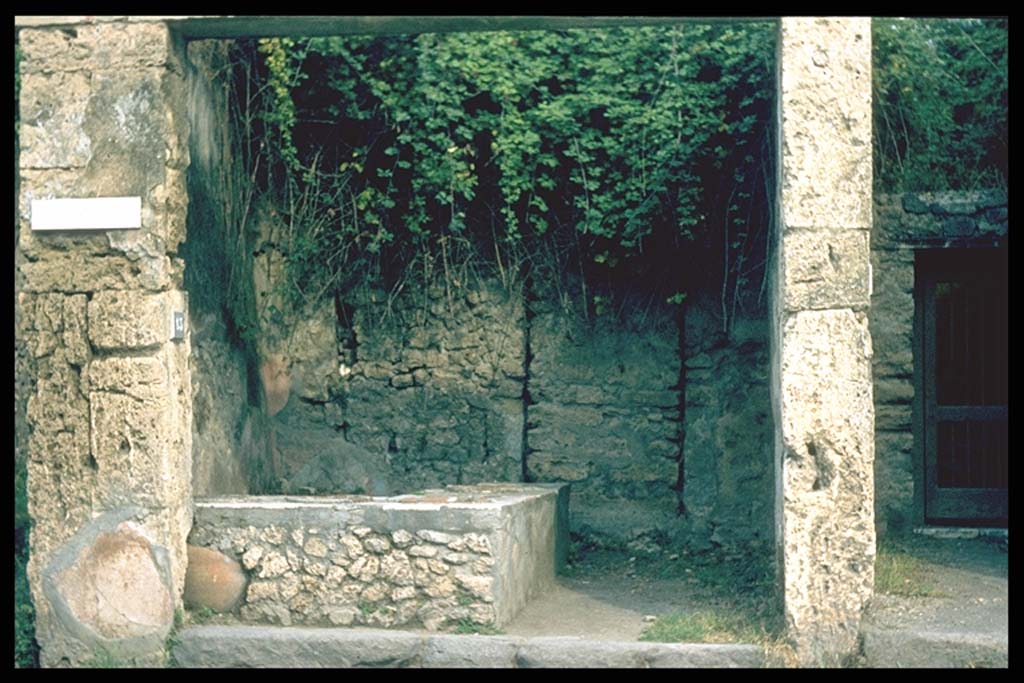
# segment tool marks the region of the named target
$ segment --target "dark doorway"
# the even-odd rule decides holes
[[[963,249],[918,252],[916,288],[919,328],[919,397],[923,418],[922,441],[925,460],[925,522],[939,524],[1006,525],[1008,513],[1008,321],[1007,252],[1003,249]]]

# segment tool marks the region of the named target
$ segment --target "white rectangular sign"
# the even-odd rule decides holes
[[[33,199],[31,203],[31,230],[90,230],[137,229],[141,227],[141,197],[102,197],[91,198]]]

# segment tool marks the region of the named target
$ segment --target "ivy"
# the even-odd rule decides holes
[[[261,112],[264,124],[275,133],[272,143],[275,147],[276,152],[285,163],[291,173],[301,172],[297,149],[292,135],[297,119],[296,107],[292,99],[292,90],[308,76],[299,67],[301,60],[296,53],[294,40],[289,38],[261,39],[258,43],[258,50],[264,56],[268,73],[269,103]]]
[[[592,285],[653,275],[652,286],[671,298],[684,288],[684,253],[729,217],[715,206],[728,200],[729,215],[766,218],[765,165],[760,157],[771,118],[774,26],[750,23],[735,25],[418,35],[409,37],[278,39],[259,41],[266,81],[258,86],[267,138],[265,169],[286,168],[286,194],[316,198],[307,211],[331,220],[295,238],[289,260],[300,288],[327,280],[337,288],[361,279],[407,273],[413,266],[486,257],[505,272],[518,272],[524,265],[558,278],[571,267]]]
[[[564,280],[571,271],[592,298],[642,284],[667,302],[681,302],[690,282],[710,275],[721,284],[723,320],[737,307],[737,294],[753,277],[762,277],[772,194],[775,25],[767,22],[659,27],[268,40],[258,42],[263,81],[256,84],[265,185],[282,196],[296,226],[288,255],[295,285],[306,293],[344,289],[356,283],[427,275],[459,264],[491,262],[503,273],[531,272],[545,281]],[[884,190],[961,188],[1006,181],[1006,20],[875,20],[875,178]]]

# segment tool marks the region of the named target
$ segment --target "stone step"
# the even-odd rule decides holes
[[[346,668],[369,667],[410,668],[742,668],[763,666],[763,651],[754,645],[711,644],[675,644],[594,640],[571,637],[521,638],[506,636],[435,634],[388,630],[365,629],[209,625],[189,627],[178,633],[171,653],[177,667],[236,668]]]
[[[875,668],[1008,668],[1008,637],[996,634],[943,631],[930,631],[909,629],[889,630],[866,625],[862,629],[862,652],[865,666]]]

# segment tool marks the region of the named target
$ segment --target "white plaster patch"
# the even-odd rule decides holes
[[[88,230],[133,229],[141,228],[141,197],[126,197],[72,198],[50,199],[31,199],[31,230]]]

